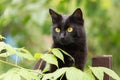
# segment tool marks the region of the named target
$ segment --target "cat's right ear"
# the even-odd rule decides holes
[[[81,19],[83,19],[83,17],[82,10],[79,8],[78,8],[73,12],[72,16],[75,17],[77,17]]]
[[[52,20],[53,23],[57,23],[57,22],[61,21],[62,17],[62,16],[51,9],[49,9],[49,12],[51,16]]]

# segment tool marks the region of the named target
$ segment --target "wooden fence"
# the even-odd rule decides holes
[[[92,58],[92,66],[94,67],[103,66],[101,67],[106,67],[110,69],[112,69],[112,55],[104,55],[102,56],[96,56]],[[105,73],[104,80],[112,80],[111,77],[110,77],[106,74]],[[96,80],[98,80],[97,77]]]

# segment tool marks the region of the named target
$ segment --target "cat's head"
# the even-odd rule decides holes
[[[79,42],[79,41],[84,39],[85,38],[84,23],[83,16],[82,12],[80,8],[78,8],[70,15],[62,15],[56,12],[51,9],[49,9],[49,13],[50,13],[52,20],[52,24],[53,22],[52,27],[52,34],[54,43],[55,43],[63,45],[73,44]]]

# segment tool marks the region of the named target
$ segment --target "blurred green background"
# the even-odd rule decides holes
[[[53,9],[59,13],[68,14],[72,14],[73,11],[78,7],[82,9],[84,15],[86,32],[87,34],[87,40],[89,52],[88,60],[87,65],[91,65],[91,58],[96,55],[112,55],[113,57],[113,70],[120,75],[120,25],[120,1],[118,0],[0,0],[0,34],[1,34],[6,37],[5,41],[15,47],[24,47],[33,53],[33,55],[38,52],[41,52],[50,48],[52,43],[51,34],[51,19],[49,13],[49,8]],[[5,64],[0,63],[0,73],[1,73],[7,70],[12,67]],[[24,64],[20,63],[21,66],[24,66],[28,68],[32,68],[34,64],[34,62],[29,62],[25,61]]]

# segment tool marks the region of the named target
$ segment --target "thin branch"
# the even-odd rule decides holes
[[[7,61],[0,60],[0,62],[13,66],[19,68],[23,68],[19,66],[11,63],[5,62]]]

